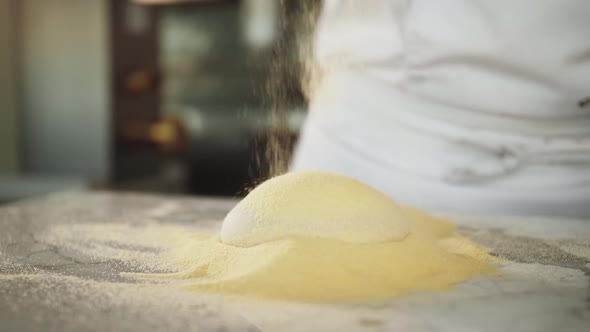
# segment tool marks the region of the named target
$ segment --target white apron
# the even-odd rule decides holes
[[[436,212],[443,212],[590,217],[590,1],[586,0],[405,0],[326,0],[316,31],[314,58],[320,70],[320,79],[310,101],[310,110],[290,170],[325,170],[352,176],[379,189],[400,202]]]

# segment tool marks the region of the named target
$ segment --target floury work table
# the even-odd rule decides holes
[[[175,331],[471,331],[590,331],[590,221],[542,219],[450,217],[459,225],[459,232],[490,248],[492,253],[507,260],[498,276],[477,278],[461,284],[449,291],[417,293],[379,303],[351,303],[317,304],[233,299],[209,294],[186,291],[163,283],[141,283],[124,277],[121,273],[137,271],[133,257],[148,257],[158,251],[147,242],[131,246],[90,233],[105,225],[116,226],[117,234],[140,232],[142,228],[176,225],[215,232],[226,214],[237,201],[206,198],[192,198],[98,192],[68,192],[0,207],[0,331],[139,331],[152,330]],[[68,229],[88,232],[77,235],[67,234]]]

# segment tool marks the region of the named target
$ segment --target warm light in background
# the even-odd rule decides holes
[[[85,188],[235,196],[245,194],[244,188],[266,176],[270,158],[259,156],[279,131],[269,117],[271,110],[284,112],[289,141],[295,142],[305,114],[306,104],[293,72],[298,68],[298,40],[292,23],[303,8],[301,0],[126,0],[80,2],[65,0],[0,0],[0,66],[5,69],[0,71],[0,203],[57,191]],[[270,79],[278,85],[289,80],[280,90],[286,101],[269,100]]]

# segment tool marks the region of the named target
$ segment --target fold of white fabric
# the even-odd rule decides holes
[[[313,169],[333,171],[355,177],[374,186],[401,202],[435,211],[448,212],[555,215],[590,218],[590,107],[580,103],[590,92],[590,39],[586,35],[590,28],[590,2],[580,0],[564,2],[545,0],[500,1],[466,0],[421,1],[381,0],[367,1],[331,0],[326,2],[318,27],[314,54],[321,73],[311,100],[310,111],[292,165],[292,170]]]

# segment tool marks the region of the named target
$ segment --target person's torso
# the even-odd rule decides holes
[[[448,190],[472,193],[492,198],[515,194],[528,202],[531,193],[542,201],[578,198],[580,191],[590,194],[590,106],[590,37],[590,2],[582,0],[570,1],[545,0],[497,1],[475,0],[408,1],[392,0],[359,1],[355,0],[327,0],[318,25],[314,56],[320,71],[320,82],[312,95],[310,115],[292,168],[328,168],[360,178],[398,198],[412,205],[434,205],[427,202],[434,194],[408,192],[438,186],[442,195]],[[334,152],[334,168],[325,154],[330,151],[316,151],[322,142],[341,152]],[[377,175],[394,178],[403,174],[398,181],[378,180]],[[343,160],[354,155],[365,160],[361,163]],[[561,198],[552,197],[551,191],[563,193]]]

